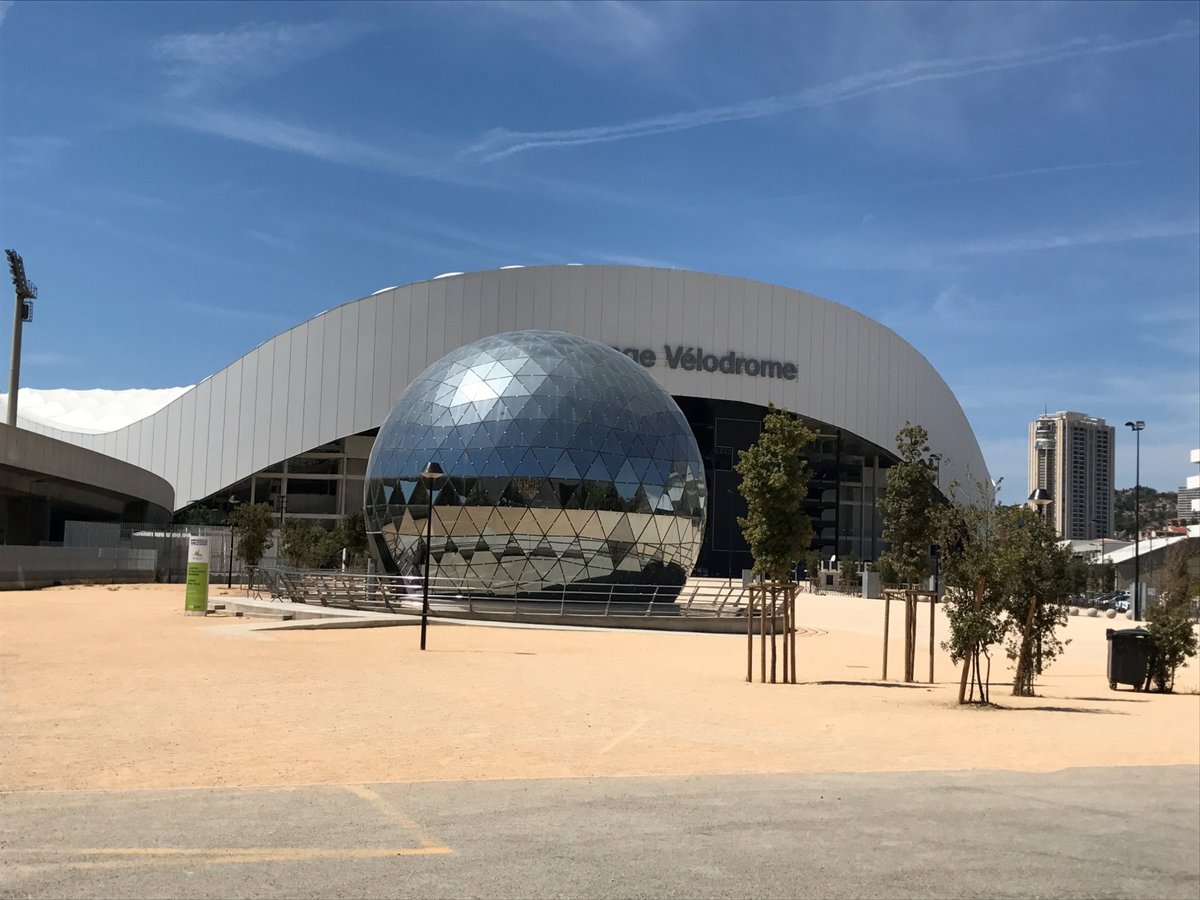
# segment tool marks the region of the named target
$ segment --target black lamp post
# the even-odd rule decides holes
[[[229,522],[229,553],[228,566],[227,589],[232,589],[232,578],[234,554],[234,526]],[[232,495],[228,499],[231,514],[234,507],[241,502]]]
[[[1135,621],[1142,621],[1142,608],[1140,590],[1140,434],[1145,426],[1144,420],[1126,421],[1125,426],[1130,428],[1135,433],[1136,441],[1135,472],[1135,545],[1134,568],[1134,594],[1132,606]]]
[[[429,461],[420,476],[426,487],[429,497],[425,549],[422,609],[420,635],[420,648],[423,652],[426,648],[427,623],[429,610],[429,579],[434,493],[434,489],[440,485],[445,476],[442,467],[437,462]]]

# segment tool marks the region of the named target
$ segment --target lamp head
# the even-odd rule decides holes
[[[1042,488],[1038,488],[1031,492],[1028,498],[1029,502],[1039,507],[1051,502],[1052,498],[1048,489]]]
[[[1134,432],[1139,432],[1144,429],[1146,423],[1142,420],[1137,420],[1135,421],[1127,421],[1124,426],[1131,428]]]
[[[425,483],[435,487],[439,485],[445,474],[440,464],[435,461],[429,461],[422,471],[420,476]]]

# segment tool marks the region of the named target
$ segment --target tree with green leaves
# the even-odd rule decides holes
[[[360,509],[349,513],[342,519],[334,533],[337,537],[339,546],[346,549],[348,564],[354,565],[366,558],[368,546],[364,512]]]
[[[947,589],[943,602],[950,626],[950,638],[942,644],[954,661],[963,663],[958,702],[988,703],[991,647],[1004,643],[1008,658],[1015,663],[1013,695],[1032,696],[1035,678],[1065,647],[1056,630],[1067,623],[1066,599],[1071,586],[1070,553],[1058,545],[1052,525],[1040,514],[1023,506],[993,507],[989,486],[980,484],[973,502],[960,502],[953,487],[951,501],[935,511],[936,537],[942,553],[942,579]]]
[[[930,574],[930,547],[933,542],[933,513],[936,501],[937,462],[931,457],[927,431],[921,426],[907,423],[897,435],[896,444],[899,460],[886,471],[886,490],[878,505],[884,517],[883,539],[889,546],[882,556],[899,577],[911,587]]]
[[[236,555],[246,568],[253,570],[258,567],[265,552],[272,547],[272,533],[275,523],[274,513],[270,505],[265,503],[244,503],[237,506],[228,517],[228,521],[233,530],[236,542]]]
[[[1200,592],[1200,580],[1192,574],[1193,562],[1198,555],[1194,544],[1189,540],[1182,540],[1168,551],[1164,567],[1158,577],[1159,599],[1146,610],[1147,630],[1152,635],[1154,648],[1149,669],[1148,682],[1161,692],[1173,692],[1175,672],[1191,657],[1197,655],[1198,641],[1194,618],[1194,599]]]
[[[861,586],[860,561],[851,553],[839,560],[839,580],[840,588],[843,592],[856,590]]]
[[[1070,552],[1058,545],[1058,538],[1052,524],[1041,512],[1022,507],[1009,507],[998,512],[998,572],[1003,591],[1007,617],[1006,648],[1008,656],[1016,665],[1013,687],[1013,696],[1033,696],[1035,677],[1066,648],[1057,635],[1057,628],[1066,625],[1068,614],[1067,599],[1070,591],[1069,568]]]
[[[957,496],[957,486],[951,487],[951,502],[935,510],[935,539],[941,550],[940,574],[945,591],[942,603],[949,622],[950,638],[941,644],[954,662],[962,664],[958,702],[988,704],[991,660],[990,648],[1002,640],[1006,622],[998,576],[997,541],[994,530],[994,521],[998,510],[993,506],[991,486],[980,484],[974,502],[962,502]]]
[[[326,568],[334,565],[343,545],[342,536],[339,532],[331,532],[321,526],[299,519],[291,519],[285,523],[281,544],[281,553],[287,565],[302,568]]]
[[[764,420],[762,431],[757,442],[739,454],[735,469],[742,478],[738,489],[747,503],[747,514],[737,520],[753,557],[755,573],[771,581],[786,581],[793,566],[809,549],[813,535],[811,520],[802,505],[807,496],[810,470],[801,450],[815,438],[814,432],[784,410],[771,406]]]
[[[203,506],[192,506],[186,513],[183,518],[183,524],[190,526],[206,526],[215,524],[216,520],[216,513],[213,509]]]

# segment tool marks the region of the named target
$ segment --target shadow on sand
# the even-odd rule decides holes
[[[937,685],[931,685],[927,683],[912,683],[869,681],[827,680],[803,682],[800,684],[820,686],[845,686],[891,688],[900,688],[931,690]]]

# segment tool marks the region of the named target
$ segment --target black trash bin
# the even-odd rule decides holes
[[[1111,689],[1116,690],[1118,684],[1132,685],[1135,690],[1141,690],[1147,681],[1153,648],[1153,639],[1149,632],[1140,628],[1131,629],[1107,629],[1106,634],[1108,641],[1108,678]]]

